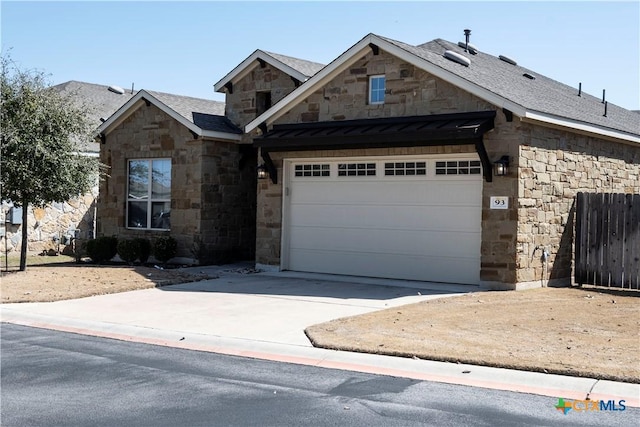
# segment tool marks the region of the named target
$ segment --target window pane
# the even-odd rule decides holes
[[[152,160],[153,167],[152,174],[152,199],[171,199],[171,161],[168,159],[163,159],[161,160]]]
[[[148,188],[149,162],[146,160],[134,160],[129,162],[129,191],[128,198],[133,199],[146,199],[148,196]]]
[[[376,77],[370,77],[370,103],[384,103],[385,87],[385,76],[378,76]]]
[[[147,210],[148,202],[128,202],[128,222],[127,226],[135,228],[147,228]]]
[[[170,229],[170,202],[152,202],[152,220],[151,228],[164,229]]]

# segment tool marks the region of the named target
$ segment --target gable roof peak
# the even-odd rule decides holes
[[[242,131],[234,125],[224,115],[225,104],[218,101],[171,94],[141,89],[102,124],[97,129],[97,134],[106,134],[116,127],[135,111],[144,105],[144,101],[148,104],[152,104],[177,121],[197,135],[234,141],[240,141]]]
[[[245,76],[259,63],[263,64],[268,63],[291,77],[303,83],[326,66],[323,64],[267,51],[256,49],[251,55],[244,60],[214,85],[215,92],[223,92],[224,88]]]
[[[311,78],[264,113],[246,125],[245,132],[250,132],[262,123],[272,123],[299,101],[346,69],[374,44],[379,48],[419,68],[492,104],[497,108],[504,108],[526,121],[535,122],[549,126],[557,126],[598,135],[640,143],[640,124],[637,119],[637,114],[609,103],[607,115],[603,114],[604,106],[597,98],[583,93],[580,97],[576,89],[515,64],[513,60],[508,61],[481,51],[467,53],[457,44],[439,38],[416,46],[374,34],[369,33]],[[468,67],[444,57],[447,49],[471,59]]]

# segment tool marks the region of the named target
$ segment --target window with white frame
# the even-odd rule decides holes
[[[330,164],[296,164],[294,168],[294,177],[330,177]]]
[[[376,176],[376,163],[338,163],[338,177],[357,176]]]
[[[419,161],[417,162],[414,161],[410,162],[385,162],[384,166],[385,168],[385,176],[426,176],[426,161]]]
[[[383,104],[385,97],[385,75],[375,75],[369,77],[369,104]]]
[[[480,161],[472,161],[464,160],[462,161],[449,160],[445,161],[437,161],[436,164],[435,171],[436,175],[477,175],[481,174],[481,165]]]
[[[127,219],[127,228],[170,230],[171,180],[171,159],[138,159],[136,160],[129,160],[128,167]]]

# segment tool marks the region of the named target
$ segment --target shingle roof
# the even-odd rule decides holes
[[[53,86],[52,88],[57,90],[62,94],[72,96],[77,101],[77,105],[81,107],[85,110],[90,123],[93,127],[97,127],[102,123],[101,118],[106,120],[110,116],[132,97],[135,93],[132,94],[130,90],[123,94],[119,94],[108,90],[109,86],[77,81],[70,81]],[[98,143],[90,142],[86,148],[92,152],[98,152],[100,147]]]
[[[326,66],[322,64],[288,56],[264,51],[257,49],[214,85],[214,89],[219,92],[226,91],[225,87],[244,75],[259,63],[265,62],[278,69],[301,82],[304,82]]]
[[[265,112],[247,124],[244,130],[250,132],[262,124],[272,123],[313,92],[345,70],[355,60],[375,47],[399,58],[487,101],[499,108],[506,108],[525,121],[561,127],[640,144],[640,123],[637,114],[613,104],[607,104],[607,116],[603,116],[605,107],[599,98],[584,93],[579,97],[576,89],[527,69],[504,61],[497,57],[481,52],[476,54],[464,53],[464,49],[455,44],[441,39],[415,46],[373,34],[368,34],[333,61]],[[468,66],[449,60],[443,54],[449,49],[456,55],[462,55],[471,60]],[[527,73],[536,77],[529,79],[522,75]]]
[[[521,106],[526,109],[635,134],[640,134],[640,122],[637,115],[630,111],[611,103],[607,104],[607,117],[604,116],[604,106],[601,99],[583,92],[578,97],[578,89],[559,82],[521,66],[509,64],[495,56],[479,51],[474,55],[466,52],[457,44],[438,39],[416,46],[377,36],[429,62],[455,74],[472,83],[490,91],[497,95]],[[444,50],[451,50],[467,57],[472,63],[467,67],[443,57]],[[526,73],[536,78],[530,79],[522,75]]]
[[[223,115],[225,108],[224,103],[217,101],[158,92],[148,91],[143,89],[138,92],[97,128],[97,133],[104,136],[119,125],[125,119],[144,104],[142,101],[152,104],[183,125],[196,135],[233,141],[239,141],[242,131]]]
[[[89,108],[87,112],[89,119],[96,127],[101,123],[100,118],[106,119],[127,101],[136,93],[126,89],[124,94],[119,94],[108,90],[109,86],[77,81],[70,81],[53,86],[53,88],[65,95],[77,95],[78,102]]]
[[[241,130],[230,122],[224,115],[225,111],[225,104],[222,102],[198,98],[183,96],[152,91],[146,91],[180,115],[203,130],[221,132],[241,134]]]
[[[323,64],[314,62],[279,54],[266,51],[262,51],[277,60],[294,69],[308,77],[312,76],[326,66]]]
[[[225,106],[223,102],[152,91],[146,91],[181,116],[201,129],[207,131],[241,134],[241,130],[234,125],[224,116]],[[64,94],[73,96],[79,105],[86,109],[90,123],[96,128],[115,113],[126,103],[138,93],[138,91],[125,90],[124,95],[109,90],[109,86],[77,81],[69,81],[52,87]],[[100,148],[98,143],[90,142],[87,149],[92,152],[98,152]]]

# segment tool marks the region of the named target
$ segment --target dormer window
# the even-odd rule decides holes
[[[385,75],[375,75],[369,77],[369,104],[383,104],[385,95]]]
[[[256,92],[256,111],[258,116],[262,114],[272,106],[271,91],[264,91],[262,92]]]

